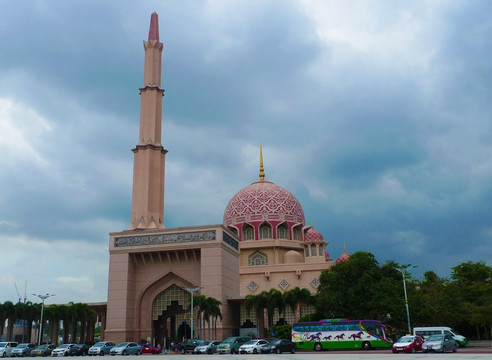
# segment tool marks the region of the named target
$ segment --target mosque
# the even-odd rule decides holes
[[[193,319],[190,315],[190,299],[199,294],[219,300],[222,319],[218,321],[215,335],[217,339],[243,334],[258,334],[257,318],[254,312],[248,313],[244,306],[244,297],[274,288],[282,292],[298,287],[308,289],[313,295],[318,287],[320,273],[335,264],[326,250],[328,244],[320,233],[311,226],[307,226],[301,204],[289,191],[265,179],[261,146],[260,144],[259,179],[235,194],[225,208],[222,224],[174,228],[164,228],[165,150],[161,143],[162,110],[161,65],[163,45],[159,39],[158,14],[152,13],[148,40],[144,42],[145,58],[143,86],[140,90],[141,101],[140,124],[138,143],[133,150],[134,157],[131,225],[126,230],[110,233],[109,246],[110,257],[107,304],[100,304],[98,311],[102,317],[101,338],[117,342],[146,340],[155,344],[189,337]],[[274,321],[282,320],[288,323],[295,321],[295,314],[288,309],[281,319],[276,313]],[[344,261],[349,256],[345,251],[336,261]]]

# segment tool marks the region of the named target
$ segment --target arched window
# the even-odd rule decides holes
[[[252,266],[267,265],[268,263],[268,258],[266,254],[260,251],[257,250],[251,254],[248,258],[248,266]]]
[[[288,230],[286,224],[282,224],[277,227],[277,239],[288,239]]]
[[[230,226],[227,228],[232,232],[237,236],[238,236],[238,229],[234,227]]]
[[[249,240],[254,240],[254,228],[250,225],[245,224],[243,227],[243,239],[244,241]]]
[[[271,239],[272,237],[272,231],[271,227],[268,223],[264,223],[260,226],[259,231],[260,239]]]
[[[319,247],[319,253],[318,251],[319,256],[324,256],[324,248],[321,244]]]
[[[308,257],[309,257],[309,247],[307,246],[305,246],[304,250],[305,248],[305,256]]]
[[[316,256],[317,254],[317,248],[315,244],[311,244],[311,256]]]
[[[297,228],[293,228],[293,239],[296,240],[300,240],[300,232],[299,227],[295,227]]]

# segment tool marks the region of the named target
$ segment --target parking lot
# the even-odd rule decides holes
[[[215,359],[228,360],[248,360],[301,359],[315,360],[320,359],[364,360],[395,359],[414,359],[423,360],[448,358],[458,360],[483,360],[492,358],[492,349],[489,342],[474,343],[465,348],[460,348],[457,353],[438,354],[434,353],[394,354],[389,350],[353,351],[337,351],[305,352],[299,351],[295,354],[286,353],[278,354],[259,354],[255,355],[239,354],[232,355],[228,354],[222,355],[215,354],[211,355],[198,355],[188,354],[184,355],[178,354],[154,355],[124,356],[124,360],[163,360],[167,359],[172,360],[196,360],[201,358],[209,360]]]

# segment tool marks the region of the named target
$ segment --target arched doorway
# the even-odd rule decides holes
[[[164,347],[168,348],[171,341],[176,344],[185,338],[189,338],[191,334],[191,329],[186,319],[189,319],[190,295],[188,292],[174,284],[155,296],[152,306],[153,331],[155,344],[160,344]]]

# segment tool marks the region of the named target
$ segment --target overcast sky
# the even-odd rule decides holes
[[[347,245],[348,252],[369,251],[382,263],[390,260],[419,266],[412,273],[419,278],[427,269],[448,278],[452,267],[469,260],[492,262],[492,2],[487,0],[343,1],[310,0],[248,1],[35,1],[1,0],[0,5],[0,181],[0,302],[16,300],[15,282],[22,297],[27,280],[27,293],[55,293],[46,303],[107,301],[109,232],[125,230],[130,225],[133,159],[132,149],[138,142],[140,99],[138,90],[143,84],[143,40],[147,39],[151,12],[158,12],[163,53],[163,145],[167,149],[164,223],[167,228],[221,223],[225,206],[235,193],[258,179],[259,145],[262,141],[266,179],[289,190],[302,204],[308,226],[313,224],[329,243],[327,250],[335,260]]]

